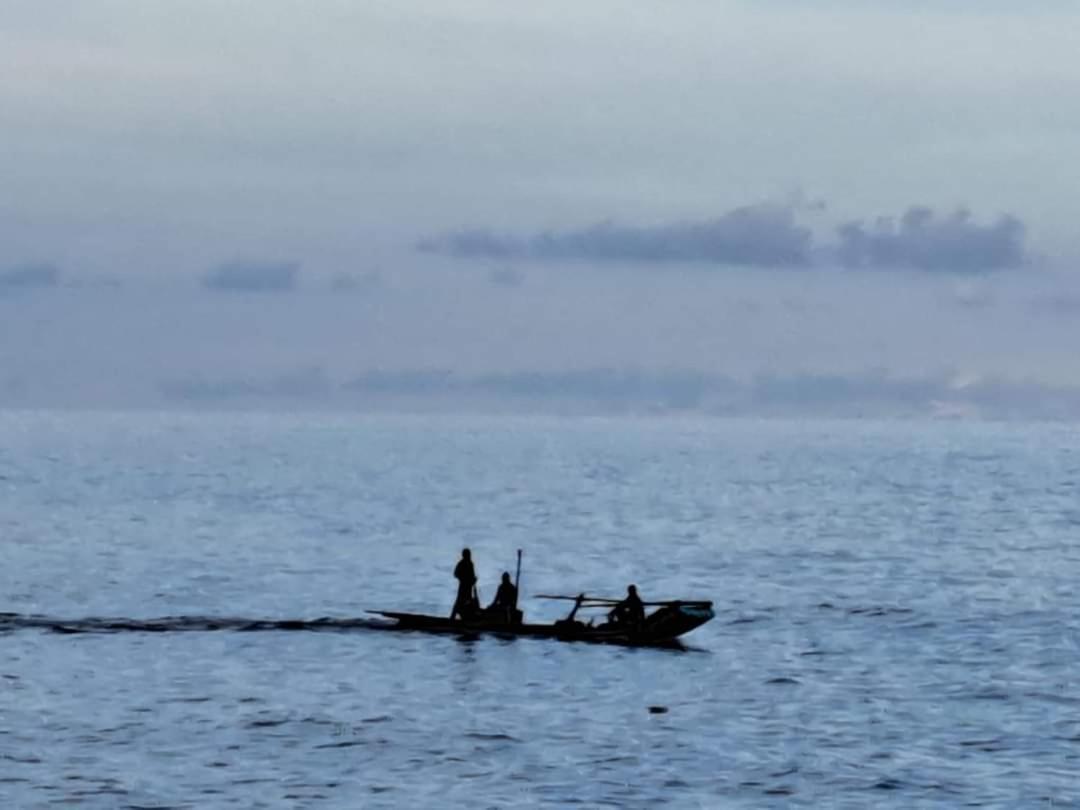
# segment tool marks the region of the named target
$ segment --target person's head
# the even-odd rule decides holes
[[[628,595],[632,596],[636,596],[637,592],[636,585],[632,584],[628,586]]]
[[[506,584],[510,584],[511,580],[510,576],[508,572],[503,572],[501,579],[502,583]]]
[[[462,551],[462,558],[468,561],[471,557],[471,553],[469,548],[464,548]]]

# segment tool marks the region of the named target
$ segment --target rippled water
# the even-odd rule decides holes
[[[34,628],[0,631],[0,807],[166,807],[835,807],[1080,806],[1080,496],[1080,432],[1065,426],[666,421],[0,413],[0,611],[68,617],[214,615],[271,619],[362,616],[367,607],[448,613],[455,589],[450,573],[461,545],[473,547],[485,599],[519,547],[525,549],[523,592],[619,593],[633,580],[646,598],[712,598],[718,618],[685,639],[695,648],[685,653],[558,643],[365,632],[234,632],[57,634]],[[565,605],[525,598],[532,619],[554,619]]]

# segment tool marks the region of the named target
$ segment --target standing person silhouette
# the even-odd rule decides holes
[[[454,576],[458,581],[458,590],[454,605],[450,616],[451,620],[458,618],[465,619],[469,617],[475,612],[478,605],[478,599],[475,586],[477,580],[469,548],[464,548],[460,559],[454,569]]]

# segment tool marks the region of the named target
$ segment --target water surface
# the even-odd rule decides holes
[[[1080,579],[1080,433],[1068,426],[912,423],[516,419],[299,415],[51,414],[2,413],[0,417],[0,611],[68,617],[236,616],[273,619],[362,616],[368,607],[448,613],[455,588],[450,573],[462,545],[472,547],[485,599],[522,547],[524,606],[531,620],[555,619],[566,605],[527,598],[541,592],[616,594],[635,581],[646,598],[712,598],[718,618],[689,636],[689,653],[559,643],[379,633],[234,632],[57,634],[37,629],[0,630],[0,805],[7,807],[566,807],[1080,807],[1080,601],[1075,583]]]

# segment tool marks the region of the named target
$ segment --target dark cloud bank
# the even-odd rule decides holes
[[[422,251],[463,258],[542,260],[617,261],[647,263],[693,262],[731,266],[798,268],[821,264],[860,269],[908,269],[953,273],[983,273],[1022,266],[1027,261],[1024,224],[1014,216],[1004,216],[986,226],[976,223],[965,209],[941,217],[925,206],[912,206],[897,220],[879,217],[869,225],[856,220],[837,227],[835,243],[816,246],[811,232],[796,222],[796,208],[772,205],[739,207],[713,220],[638,227],[604,223],[579,230],[547,232],[531,236],[515,236],[481,228],[469,229],[421,240],[416,246]]]
[[[512,372],[465,376],[446,370],[371,371],[341,383],[331,381],[320,369],[311,368],[268,378],[225,381],[195,380],[165,383],[160,390],[168,399],[196,406],[246,405],[265,400],[375,410],[409,410],[413,409],[547,411],[570,413],[693,413],[724,416],[870,417],[875,418],[972,417],[999,419],[1080,419],[1080,388],[990,378],[958,386],[948,375],[898,378],[876,371],[847,375],[819,374],[763,375],[747,380],[691,371],[649,371],[602,368],[557,372]]]
[[[236,261],[220,265],[207,272],[202,278],[202,284],[207,289],[226,292],[286,292],[295,290],[299,271],[299,263],[292,262]]]
[[[807,263],[811,245],[811,232],[796,225],[791,209],[772,206],[741,207],[711,221],[679,223],[649,227],[637,227],[603,223],[579,231],[549,232],[529,237],[517,237],[480,229],[468,230],[420,241],[419,250],[467,258],[665,262],[704,262],[758,266],[795,266]]]
[[[1003,216],[992,224],[981,226],[973,223],[967,210],[959,210],[948,216],[938,218],[930,208],[913,206],[896,222],[890,219],[880,219],[868,228],[860,222],[847,223],[838,229],[840,241],[835,251],[839,262],[846,267],[865,268],[911,268],[930,271],[977,273],[1020,267],[1026,260],[1024,245],[1025,229],[1023,224],[1014,216]]]
[[[0,292],[49,288],[57,287],[60,282],[60,271],[56,266],[49,264],[30,264],[26,265],[20,265],[0,270]]]
[[[308,399],[325,396],[332,391],[333,386],[321,368],[303,368],[264,378],[254,377],[226,380],[209,380],[200,378],[163,382],[159,388],[168,400],[191,402],[223,402],[231,400],[259,400]]]
[[[206,289],[219,292],[243,294],[248,293],[290,293],[300,289],[301,263],[292,261],[235,261],[216,266],[202,275],[201,284]],[[356,273],[340,272],[326,280],[323,288],[335,293],[369,293],[384,287],[385,283],[381,272],[376,270]]]

